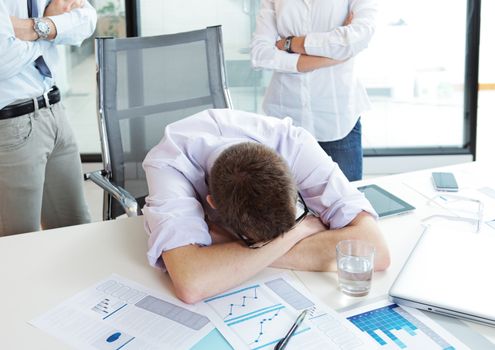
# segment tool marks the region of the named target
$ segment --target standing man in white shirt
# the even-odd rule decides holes
[[[96,26],[96,12],[88,2],[83,0],[0,0],[0,236],[40,230],[40,226],[45,229],[90,222],[90,217],[83,193],[80,157],[76,141],[60,101],[60,93],[56,85],[57,45],[80,45],[83,40],[91,36]]]
[[[366,48],[374,32],[377,12],[377,0],[262,0],[256,27],[251,46],[251,60],[254,68],[268,69],[273,71],[272,79],[265,95],[263,109],[266,114],[282,118],[289,116],[293,119],[296,125],[304,127],[317,138],[321,146],[339,165],[344,173],[350,181],[362,179],[362,150],[360,114],[371,107],[364,87],[357,78],[354,69],[354,57]]]
[[[149,235],[148,259],[151,265],[167,270],[173,282],[177,296],[185,302],[192,303],[236,286],[268,266],[292,269],[318,271],[336,271],[335,246],[342,239],[362,239],[371,242],[376,248],[375,270],[385,270],[389,264],[388,249],[375,220],[377,215],[362,193],[350,184],[338,167],[305,129],[293,126],[290,118],[280,119],[234,110],[207,110],[167,126],[163,140],[149,152],[143,163],[147,178],[149,193],[143,210],[146,230]]]

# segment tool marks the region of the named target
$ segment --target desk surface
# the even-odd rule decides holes
[[[147,237],[143,229],[142,217],[102,222],[0,238],[0,274],[1,278],[0,301],[0,349],[68,349],[65,344],[42,331],[31,326],[27,322],[52,308],[69,297],[114,273],[142,284],[149,288],[172,294],[170,282],[167,276],[149,266],[146,259]],[[398,195],[418,208],[416,212],[383,219],[378,221],[390,247],[392,258],[392,265],[387,271],[375,273],[370,294],[363,298],[348,297],[338,291],[336,273],[293,272],[311,292],[331,307],[337,309],[354,303],[386,294],[396,276],[421,233],[420,219],[425,216],[426,199],[414,189],[421,186],[430,187],[430,170],[372,179],[373,182]],[[488,183],[487,173],[482,171],[478,163],[449,167],[457,176],[461,187],[476,180],[477,184]],[[495,343],[495,328],[466,322],[469,326]],[[280,270],[266,269],[260,275],[266,275]]]

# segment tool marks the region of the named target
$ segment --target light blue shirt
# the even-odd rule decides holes
[[[28,19],[27,8],[27,0],[0,0],[0,109],[17,100],[39,96],[50,89],[55,83],[57,75],[56,68],[59,58],[56,45],[79,45],[94,32],[97,17],[94,8],[86,1],[84,7],[61,15],[49,17],[57,27],[57,37],[52,41],[39,40],[33,42],[16,39],[10,16]],[[34,62],[41,54],[52,73],[53,78],[43,77],[35,67]],[[45,0],[37,0],[39,9],[42,13],[49,1]]]

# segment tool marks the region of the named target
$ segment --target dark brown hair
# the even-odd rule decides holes
[[[209,180],[209,189],[215,205],[225,225],[238,234],[242,234],[255,241],[265,241],[270,240],[289,230],[295,223],[297,191],[293,177],[285,161],[275,152],[266,146],[252,142],[235,144],[221,153],[213,165]]]

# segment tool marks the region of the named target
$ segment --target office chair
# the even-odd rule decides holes
[[[103,220],[113,219],[125,213],[129,216],[139,215],[148,191],[145,175],[141,164],[149,150],[161,140],[166,125],[208,108],[231,108],[231,101],[226,82],[223,53],[221,26],[213,26],[205,29],[174,34],[149,37],[125,38],[96,38],[96,50],[98,101],[98,117],[103,165],[103,170],[85,174],[85,179],[89,179],[104,189]]]

